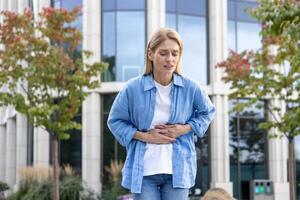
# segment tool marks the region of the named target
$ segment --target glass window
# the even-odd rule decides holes
[[[256,18],[255,20],[249,13],[249,10],[256,7],[257,4],[255,3],[249,3],[241,2],[237,2],[236,6],[237,12],[237,16],[239,20],[243,20],[248,21],[256,22]]]
[[[118,23],[117,32],[117,41],[118,41],[116,49],[117,60],[116,61],[116,81],[125,81],[142,74],[144,66],[144,59],[145,37],[141,37],[145,34],[144,29],[145,25],[144,20],[140,20],[144,18],[144,12],[117,12],[117,25]],[[142,36],[140,37],[134,37],[136,36]]]
[[[33,153],[34,151],[33,146],[34,148],[33,141],[34,128],[33,126],[29,121],[28,119],[27,121],[27,164],[28,166],[32,166],[33,164]]]
[[[182,62],[183,73],[189,77],[199,81],[203,84],[207,83],[207,67],[206,40],[206,32],[204,32],[206,25],[205,18],[200,17],[180,15],[178,18],[178,30],[181,35],[183,41],[184,49],[183,53]]]
[[[61,165],[65,165],[69,164],[70,165],[75,169],[76,173],[81,174],[81,157],[82,153],[81,130],[71,130],[69,131],[70,135],[70,139],[60,141],[60,161]],[[73,9],[76,6],[82,6],[82,0],[53,0],[51,5],[55,8],[60,8],[65,9],[69,11]],[[71,26],[75,26],[78,30],[82,31],[83,26],[82,25],[82,13],[79,13],[79,15],[76,20]],[[79,51],[83,48],[81,43],[76,51],[73,56],[73,59],[77,59],[76,58],[81,56],[81,52]],[[75,122],[81,123],[81,107],[80,110],[74,118]],[[51,144],[50,147],[51,149]]]
[[[82,6],[82,0],[62,0],[61,3],[61,8],[63,8],[67,10],[71,10],[75,7],[78,6]]]
[[[195,15],[199,15],[204,16],[206,15],[206,1],[204,0],[189,0],[188,2],[185,0],[178,0],[177,3],[178,12],[181,14]]]
[[[61,140],[60,143],[60,162],[62,166],[65,165],[69,164],[71,166],[75,169],[76,173],[81,174],[81,167],[82,147],[82,137],[81,130],[71,130],[70,132],[69,130],[70,136],[71,137],[67,140]],[[73,120],[81,124],[82,120],[82,116],[81,114],[82,112],[80,107],[80,111],[76,115]]]
[[[177,29],[176,20],[176,15],[174,14],[167,13],[166,16],[166,26],[170,28]]]
[[[114,100],[116,96],[116,94],[104,94],[106,95],[102,95],[102,110],[103,110],[101,119],[103,119],[102,126],[102,132],[103,136],[102,143],[103,150],[102,153],[103,169],[105,168],[103,167],[109,167],[110,163],[112,160],[117,161],[122,161],[124,162],[126,158],[126,152],[125,148],[120,145],[114,138],[107,125],[107,121],[110,109]],[[103,185],[108,185],[109,181],[109,175],[107,171],[103,170]]]
[[[227,6],[228,18],[231,19],[235,19],[235,13],[236,7],[235,9],[236,4],[234,2],[230,1],[228,1],[228,8]]]
[[[143,73],[145,52],[145,2],[135,0],[125,1],[117,0],[119,1],[112,1],[115,2],[117,6],[116,10],[110,11],[105,10],[105,8],[112,8],[113,4],[112,2],[103,1],[103,3],[108,5],[103,7],[102,14],[102,59],[109,63],[109,68],[102,76],[102,81],[126,81]]]
[[[210,184],[210,172],[209,153],[209,146],[208,148],[209,140],[209,131],[204,137],[200,139],[195,136],[195,148],[197,156],[197,170],[196,175],[195,186],[191,189],[192,193],[192,194],[199,195],[199,191],[201,191],[201,195],[205,194],[205,193],[210,187],[209,182]]]
[[[102,57],[104,61],[109,63],[109,68],[102,74],[103,78],[102,79],[107,81],[110,80],[116,80],[115,76],[116,72],[115,73],[115,68],[116,54],[115,56],[116,48],[116,28],[115,21],[116,23],[115,17],[115,13],[113,12],[107,12],[103,13],[103,25],[105,28],[102,35],[103,39],[103,53],[102,51],[103,56]]]
[[[237,51],[242,52],[240,51],[247,50],[258,50],[261,46],[261,41],[260,36],[259,34],[261,25],[256,23],[238,22],[237,23]]]
[[[116,2],[113,0],[102,0],[102,7],[103,11],[111,11],[116,9]]]
[[[183,41],[184,48],[182,60],[182,73],[198,81],[202,84],[208,84],[207,47],[207,34],[206,11],[206,7],[207,1],[203,0],[193,0],[189,1],[179,0],[166,0],[166,26],[177,30],[181,36]]]
[[[256,7],[257,3],[250,2],[246,3],[239,0],[229,0],[228,3],[228,48],[240,52],[244,50],[258,50],[261,46],[261,39],[259,33],[261,29],[261,25],[252,17],[250,15],[246,9],[250,9]]]
[[[166,12],[169,13],[176,13],[176,0],[166,0]]]
[[[124,10],[122,9],[129,10],[141,10],[145,8],[145,1],[143,0],[117,0],[117,9],[120,10]]]
[[[73,9],[74,7],[78,6],[82,6],[82,0],[53,0],[52,3],[51,3],[54,8],[61,8],[65,9],[69,11]],[[73,22],[73,26],[77,28],[77,29],[81,31],[83,30],[82,19],[82,13],[79,13],[79,15],[76,20],[77,21]]]
[[[229,128],[230,136],[230,179],[233,183],[234,195],[235,199],[239,197],[239,192],[240,190],[241,199],[248,199],[250,195],[249,186],[250,180],[257,179],[267,179],[267,162],[266,158],[267,152],[267,132],[263,130],[258,127],[259,123],[266,121],[266,115],[264,109],[258,109],[254,106],[247,109],[243,112],[239,114],[239,116],[235,113],[230,114]],[[235,101],[229,101],[229,108],[231,109]],[[262,100],[259,104],[266,104]]]
[[[232,50],[236,50],[237,48],[236,43],[237,45],[236,40],[236,23],[233,21],[228,21],[228,48]]]

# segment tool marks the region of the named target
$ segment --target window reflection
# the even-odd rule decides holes
[[[102,143],[103,147],[102,156],[103,167],[102,168],[104,169],[105,166],[109,166],[111,160],[120,161],[120,160],[124,162],[126,158],[126,152],[125,148],[120,145],[114,138],[107,125],[107,121],[110,109],[114,100],[116,96],[116,94],[104,94],[106,95],[102,95],[102,111],[103,109],[102,116],[103,121],[102,132],[103,136]],[[109,173],[103,169],[103,185],[109,185]]]
[[[238,49],[237,48],[236,35],[236,23],[233,21],[228,21],[228,45],[229,49],[234,50]]]
[[[109,63],[109,68],[102,76],[102,81],[126,81],[141,74],[142,74],[144,66],[145,38],[145,1],[137,0],[124,1],[118,0],[104,0],[102,5],[102,21],[103,19],[102,28],[102,59]]]
[[[65,165],[69,164],[70,165],[75,169],[76,173],[81,174],[81,168],[82,148],[82,137],[81,130],[72,130],[68,131],[71,137],[67,140],[61,140],[60,143],[60,162],[62,166]],[[82,121],[82,114],[81,107],[79,111],[76,115],[73,120],[77,122],[77,123],[81,123]]]
[[[143,20],[144,14],[143,12],[117,12],[117,41],[118,41],[116,49],[116,54],[117,58],[116,63],[116,81],[124,81],[128,80],[137,76],[143,72],[144,64],[144,56],[145,38],[143,37],[144,33],[144,27],[145,25]]]
[[[73,9],[74,7],[78,6],[82,6],[82,0],[52,0],[52,6],[56,8],[63,8],[69,11]]]
[[[237,50],[240,52],[247,49],[248,50],[258,50],[261,46],[260,38],[259,34],[261,25],[256,23],[237,22]]]
[[[34,136],[34,126],[30,123],[28,119],[27,120],[27,166],[32,166],[33,164],[33,157],[34,147],[33,143],[34,139],[33,140]]]
[[[197,195],[197,189],[199,192],[199,188],[201,191],[201,195],[205,194],[205,193],[210,187],[209,182],[210,184],[210,173],[209,154],[209,149],[208,145],[209,143],[208,139],[209,133],[209,128],[208,131],[204,137],[200,139],[201,138],[196,138],[195,147],[196,152],[197,156],[197,169],[196,176],[195,185],[191,190],[193,194]]]
[[[200,15],[205,16],[206,14],[206,1],[204,0],[189,0],[188,2],[185,0],[178,0],[177,3],[178,12],[181,14],[194,15]]]
[[[206,28],[205,18],[191,16],[179,15],[178,18],[178,30],[184,42],[184,50],[182,60],[183,73],[193,79],[198,80],[203,84],[207,83],[207,67],[206,40],[206,32],[204,31]]]
[[[61,165],[65,165],[69,164],[70,165],[75,169],[76,173],[81,174],[81,170],[82,146],[82,139],[81,130],[71,130],[69,131],[70,135],[70,139],[60,141],[60,161]],[[52,0],[51,5],[55,8],[60,8],[65,9],[69,11],[73,9],[74,7],[78,6],[82,6],[82,0]],[[79,30],[82,31],[83,26],[82,25],[82,13],[79,13],[79,15],[74,23],[70,26],[75,27]],[[74,53],[72,58],[75,59],[82,56],[81,55],[82,44],[81,43]],[[81,117],[82,112],[81,107],[73,120],[77,122],[77,123],[81,123],[82,122]]]
[[[184,46],[184,50],[182,60],[182,70],[184,74],[198,81],[203,84],[208,84],[207,57],[207,41],[206,6],[207,0],[192,0],[187,2],[183,0],[166,0],[166,26],[177,30],[182,37],[183,42]]]
[[[247,10],[256,7],[257,3],[253,2],[243,2],[239,0],[229,0],[228,3],[228,48],[240,52],[246,50],[258,50],[261,46],[261,39],[259,34],[261,27],[260,23],[259,23],[252,17],[249,14]]]
[[[241,20],[245,21],[256,22],[256,18],[255,20],[249,13],[250,10],[256,7],[257,3],[251,2],[252,3],[248,2],[250,3],[244,2],[237,2],[236,6],[238,19]]]
[[[141,0],[117,0],[117,9],[121,10],[122,9],[140,10],[143,10],[145,7],[145,1]]]
[[[53,6],[51,7],[65,9],[69,11],[73,9],[74,7],[78,6],[82,6],[82,0],[52,0],[51,5]],[[82,31],[83,26],[82,23],[82,13],[79,13],[79,15],[75,21],[70,25],[75,27],[79,30]]]
[[[238,197],[239,186],[238,185],[238,162],[240,165],[240,178],[241,188],[240,190],[242,199],[248,199],[250,194],[249,191],[249,181],[255,179],[263,179],[267,178],[266,160],[265,156],[267,151],[267,132],[259,128],[259,123],[266,121],[266,115],[264,109],[259,109],[255,107],[259,104],[265,106],[265,101],[261,101],[256,105],[247,109],[238,116],[237,113],[231,113],[230,116],[229,126],[230,138],[230,179],[234,185],[234,196]],[[229,108],[232,109],[233,104],[237,101],[230,101]],[[237,125],[238,120],[240,124],[239,129]],[[248,101],[246,100],[239,100],[242,101]]]

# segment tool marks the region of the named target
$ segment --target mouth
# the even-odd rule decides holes
[[[168,70],[170,70],[174,68],[174,65],[164,65],[164,67]]]

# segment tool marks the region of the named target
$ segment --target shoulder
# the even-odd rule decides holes
[[[137,88],[142,86],[142,82],[143,76],[139,76],[128,80],[123,89],[124,90],[128,90],[137,89]]]
[[[195,90],[199,90],[203,91],[203,87],[201,86],[200,82],[194,79],[188,77],[184,75],[179,75],[179,76],[182,80],[183,86],[189,89]]]

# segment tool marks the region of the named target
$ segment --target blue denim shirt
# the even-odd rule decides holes
[[[122,172],[122,186],[131,190],[132,193],[140,193],[143,177],[143,162],[146,143],[140,141],[133,138],[137,130],[144,132],[149,130],[152,120],[154,114],[156,97],[156,89],[152,75],[145,75],[128,81],[125,87],[117,96],[112,106],[108,120],[108,126],[111,131],[120,144],[126,147],[127,155],[125,163]],[[172,143],[173,153],[172,157],[173,175],[173,187],[184,188],[189,188],[194,185],[196,172],[196,155],[194,139],[194,134],[202,138],[214,116],[215,109],[205,91],[195,82],[183,76],[174,73],[173,78],[173,82],[171,90],[171,115],[168,124],[189,124],[193,130],[179,137]]]

